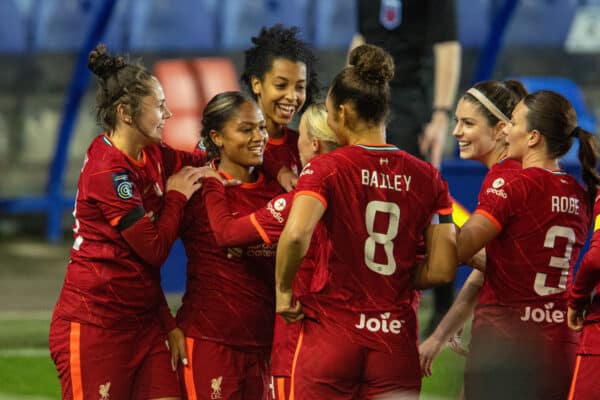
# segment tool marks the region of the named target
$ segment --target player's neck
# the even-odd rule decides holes
[[[552,171],[559,170],[558,159],[556,158],[548,158],[540,152],[530,152],[525,155],[522,161],[522,165],[523,169],[533,167],[543,168]]]
[[[350,132],[348,136],[348,144],[351,145],[363,144],[364,145],[375,145],[386,144],[385,125],[379,125],[377,126],[361,127],[359,126],[354,132]]]
[[[136,160],[140,160],[142,156],[142,150],[145,145],[144,141],[137,140],[135,132],[124,132],[121,130],[114,130],[108,134],[110,140],[114,147],[118,149],[122,152],[126,154],[130,157]]]
[[[234,163],[229,160],[225,159],[221,159],[218,166],[218,170],[225,172],[233,178],[245,183],[250,183],[256,181],[255,171],[255,167],[250,167],[244,166]]]
[[[496,148],[489,153],[482,161],[485,166],[489,169],[490,169],[497,163],[507,157],[507,150],[505,146],[503,146],[499,148]]]
[[[270,139],[279,139],[283,137],[284,135],[284,127],[286,126],[277,124],[272,120],[267,118],[266,124],[266,128]]]

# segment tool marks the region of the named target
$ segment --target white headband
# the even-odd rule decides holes
[[[474,97],[487,109],[495,116],[500,120],[505,122],[509,122],[511,120],[499,109],[482,93],[478,90],[474,88],[471,88],[466,92]]]

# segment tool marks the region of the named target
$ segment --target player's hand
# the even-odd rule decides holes
[[[442,349],[444,343],[438,338],[433,334],[419,345],[419,359],[421,368],[422,376],[427,376],[427,377],[432,375],[432,365],[434,360],[438,356]]]
[[[289,192],[295,189],[297,183],[298,177],[289,167],[285,166],[279,170],[277,176],[277,180],[282,187],[288,192]]]
[[[166,185],[166,191],[175,190],[185,195],[188,200],[201,186],[201,179],[206,172],[202,170],[208,167],[197,167],[185,166],[179,171],[168,178]]]
[[[578,311],[569,307],[567,313],[567,319],[568,327],[573,330],[576,331],[581,331],[583,328],[583,324],[584,320],[583,311]]]
[[[464,347],[463,348],[462,335],[462,329],[461,329],[456,333],[448,340],[447,345],[449,348],[457,354],[464,357],[468,354],[468,350]]]
[[[171,353],[171,364],[173,371],[176,371],[179,360],[184,366],[188,366],[188,361],[185,344],[185,337],[183,333],[180,328],[175,328],[167,334],[167,346]]]
[[[288,323],[296,322],[304,318],[304,314],[302,312],[302,307],[301,303],[297,300],[293,305],[293,294],[291,289],[289,290],[276,290],[276,312],[281,315],[284,320]]]
[[[441,161],[449,126],[449,117],[447,113],[443,111],[437,111],[432,114],[432,120],[426,125],[422,134],[419,138],[419,145],[420,151],[423,156],[428,156],[431,163],[435,168],[439,169],[441,165]]]

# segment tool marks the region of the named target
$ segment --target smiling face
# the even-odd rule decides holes
[[[487,165],[489,157],[494,157],[494,151],[500,145],[504,149],[504,141],[502,135],[494,126],[490,126],[487,118],[481,111],[480,107],[471,101],[463,99],[458,102],[455,113],[456,125],[453,131],[453,136],[457,139],[460,157],[464,159],[479,161]]]
[[[506,141],[508,145],[508,157],[516,160],[521,161],[529,148],[529,140],[531,136],[531,131],[528,130],[527,121],[527,108],[522,100],[517,105],[513,111],[510,124],[508,124],[504,131],[506,136]]]
[[[151,91],[150,95],[141,98],[141,107],[139,113],[135,119],[135,127],[149,142],[157,143],[162,140],[162,133],[165,122],[173,115],[166,105],[166,101],[163,89],[159,82],[155,78],[151,82]]]
[[[216,146],[219,147],[221,160],[222,162],[235,164],[239,166],[246,167],[257,166],[262,164],[264,151],[268,136],[265,125],[265,120],[260,109],[253,102],[244,102],[239,108],[237,112],[226,122],[221,130],[217,131],[211,131],[211,137]]]
[[[258,103],[266,119],[268,130],[271,136],[276,136],[282,128],[288,125],[292,120],[297,111],[301,109],[306,99],[307,73],[306,65],[302,62],[296,62],[282,58],[274,59],[270,70],[264,74],[262,81],[256,77],[252,77],[252,89],[257,98]]]

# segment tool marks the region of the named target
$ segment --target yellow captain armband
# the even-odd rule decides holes
[[[600,214],[597,214],[594,221],[593,232],[594,232],[600,228]]]

